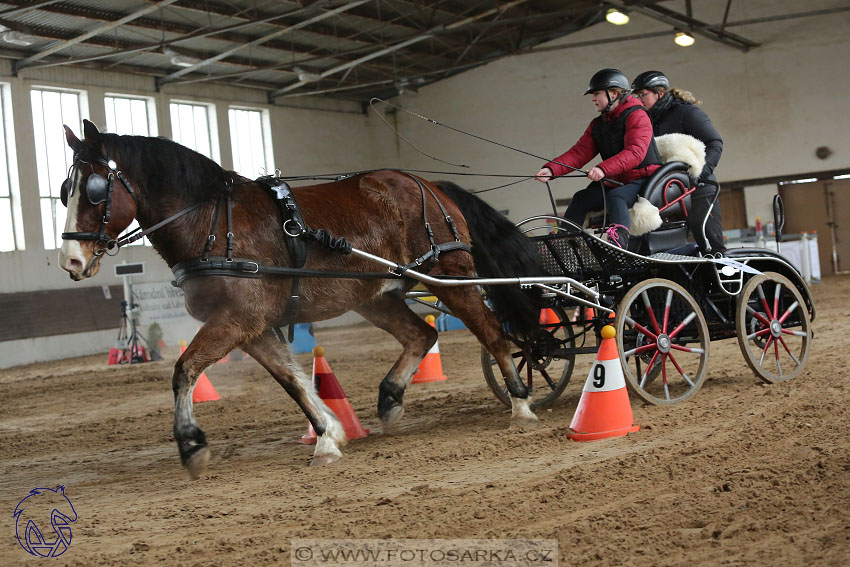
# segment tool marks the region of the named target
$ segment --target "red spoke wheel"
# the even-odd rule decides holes
[[[706,374],[710,339],[706,320],[696,300],[681,286],[670,280],[656,278],[643,281],[631,288],[625,295],[618,306],[614,324],[617,332],[618,351],[626,382],[630,390],[646,402],[655,405],[671,405],[688,399],[700,389]]]
[[[736,314],[736,326],[738,342],[747,363],[756,375],[767,383],[773,383],[789,380],[799,374],[805,366],[812,337],[808,310],[799,290],[789,279],[779,273],[767,272],[747,280],[739,296]]]
[[[532,401],[530,405],[532,409],[548,407],[560,396],[569,382],[574,366],[575,354],[567,351],[574,348],[574,330],[563,309],[559,307],[552,307],[558,322],[542,323],[534,339],[524,348],[516,347],[512,353],[512,357],[520,378],[531,391]],[[498,399],[507,406],[511,406],[510,396],[499,368],[495,360],[486,349],[481,349],[481,363],[486,382]]]

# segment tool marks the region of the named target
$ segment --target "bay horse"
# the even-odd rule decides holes
[[[202,256],[249,259],[252,265],[292,267],[280,210],[269,187],[226,170],[207,157],[167,139],[101,133],[93,123],[84,120],[82,141],[66,125],[65,138],[74,153],[74,162],[61,192],[69,212],[58,263],[76,282],[97,274],[103,253],[114,248],[119,235],[135,218],[165,262],[174,269]],[[245,350],[279,382],[306,414],[318,437],[311,464],[327,464],[340,458],[346,435],[339,421],[325,405],[274,329],[288,324],[326,320],[354,310],[371,323],[394,336],[402,345],[402,353],[379,385],[377,412],[386,430],[402,416],[404,390],[421,360],[437,340],[437,332],[410,309],[404,295],[417,282],[409,277],[303,277],[295,295],[291,276],[268,273],[260,277],[235,277],[227,273],[182,279],[187,312],[204,324],[175,364],[172,382],[175,404],[173,431],[182,463],[192,479],[204,473],[210,455],[205,435],[193,416],[192,391],[200,372],[236,347]],[[432,183],[408,173],[379,169],[327,183],[291,188],[306,226],[326,229],[358,249],[439,276],[463,278],[533,276],[537,268],[534,248],[509,220],[474,195],[449,182]],[[486,288],[494,310],[489,309],[476,285],[434,286],[428,290],[461,319],[497,362],[512,398],[511,424],[532,425],[538,420],[529,407],[530,396],[511,359],[512,346],[505,327],[515,336],[529,336],[537,326],[540,306],[532,293],[518,285],[493,285]],[[341,253],[310,239],[304,270],[370,274],[377,267],[369,259]],[[422,261],[423,254],[447,241],[458,245]],[[287,317],[292,294],[300,297],[293,317]],[[222,208],[228,209],[227,223]]]

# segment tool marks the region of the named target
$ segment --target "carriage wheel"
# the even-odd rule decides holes
[[[680,285],[665,279],[648,279],[632,287],[621,300],[616,313],[615,325],[619,356],[628,388],[649,404],[662,405],[675,404],[691,397],[701,388],[706,373],[709,345],[709,335],[706,321],[695,299]]]
[[[575,353],[564,355],[563,350],[574,348],[574,330],[563,309],[559,307],[552,307],[558,320],[566,324],[549,323],[540,325],[540,332],[531,345],[523,349],[518,347],[511,353],[520,377],[532,393],[531,409],[548,407],[558,398],[569,382],[574,367]],[[486,382],[498,399],[507,406],[511,406],[510,396],[495,360],[485,348],[481,349],[481,363]],[[556,348],[562,352],[555,352]]]
[[[773,272],[767,272],[749,279],[739,295],[736,316],[736,328],[739,345],[746,361],[755,374],[769,384],[788,380],[798,375],[805,365],[811,342],[811,330],[809,316],[803,297],[795,285],[784,276]]]

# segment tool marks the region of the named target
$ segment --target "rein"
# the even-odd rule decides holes
[[[398,136],[415,150],[430,158],[447,164],[465,168],[470,166],[462,164],[455,164],[432,156],[420,150],[401,135],[396,128],[395,128],[382,118],[373,105],[377,102],[386,105],[411,115],[427,122],[476,139],[485,142],[539,159],[557,164],[567,168],[573,171],[582,173],[587,175],[589,171],[562,163],[553,159],[549,159],[515,147],[442,123],[417,113],[405,108],[391,103],[377,97],[373,97],[370,101],[370,106],[389,128]],[[603,181],[611,182],[619,186],[623,185],[621,182],[607,178],[603,178]]]

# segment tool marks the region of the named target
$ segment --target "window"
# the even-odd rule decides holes
[[[0,252],[19,250],[24,249],[22,220],[20,205],[16,156],[14,138],[14,126],[12,121],[11,100],[9,85],[0,83],[0,125],[2,129],[0,136]]]
[[[31,92],[34,134],[39,192],[44,244],[45,249],[56,249],[62,246],[61,234],[64,230],[66,211],[59,198],[61,186],[73,161],[73,153],[66,143],[62,126],[67,124],[78,137],[82,137],[82,120],[86,106],[85,93],[78,91],[74,91],[44,88],[34,88]]]
[[[104,99],[104,103],[106,115],[107,131],[118,134],[127,135],[157,136],[157,127],[155,115],[155,105],[152,98],[118,94],[107,94]]]
[[[228,111],[229,125],[233,158],[233,167],[235,171],[249,178],[255,178],[263,174],[271,173],[273,163],[268,111],[257,109],[231,107]]]
[[[152,98],[117,94],[107,94],[104,99],[106,118],[107,131],[117,134],[125,135],[156,136],[155,104]],[[135,219],[122,234],[126,234],[138,228],[138,223]],[[129,244],[132,245],[151,245],[146,237]]]
[[[218,162],[220,158],[218,143],[218,136],[215,119],[214,106],[200,103],[178,102],[171,102],[170,108],[172,135],[173,140],[202,154]]]

